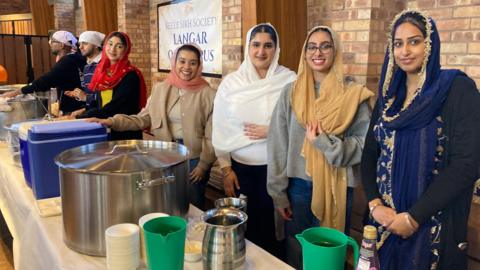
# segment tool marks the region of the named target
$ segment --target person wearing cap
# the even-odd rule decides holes
[[[47,72],[19,90],[9,92],[3,95],[3,97],[12,97],[21,94],[27,94],[37,92],[43,92],[48,91],[52,88],[57,88],[57,94],[60,104],[60,110],[65,114],[69,113],[84,107],[84,103],[78,101],[74,98],[64,95],[64,91],[81,87],[81,83],[80,79],[82,70],[86,63],[84,58],[77,51],[77,40],[71,32],[60,30],[62,31],[57,31],[50,37],[49,42],[52,54],[56,56],[58,60],[49,72]]]
[[[99,63],[101,58],[102,44],[105,37],[105,34],[95,31],[84,31],[79,37],[79,48],[81,53],[86,59],[87,64],[85,66],[83,70],[83,77],[81,77],[81,88],[76,88],[71,91],[66,91],[65,94],[69,96],[85,102],[87,108],[97,107],[99,103],[99,95],[95,95],[94,91],[88,87],[98,63]]]

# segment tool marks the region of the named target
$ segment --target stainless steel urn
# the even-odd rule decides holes
[[[0,111],[0,140],[6,140],[7,136],[7,131],[4,127],[16,122],[23,121],[31,119],[40,118],[47,114],[48,103],[48,99],[45,93],[38,93],[36,97],[30,95],[28,96],[17,96],[16,98],[12,98],[8,100],[8,104],[12,111]],[[0,89],[0,94],[3,94],[3,92],[9,92],[5,89],[16,90],[13,85],[11,89],[8,85]]]
[[[188,211],[187,185],[189,168],[188,162],[189,152],[185,146],[170,142],[132,140],[128,141],[115,141],[90,144],[67,150],[58,155],[55,161],[59,167],[64,229],[64,241],[67,246],[81,253],[100,256],[105,256],[106,251],[105,240],[105,229],[112,225],[120,223],[138,223],[138,219],[145,214],[153,212],[163,212],[172,215],[185,216]]]

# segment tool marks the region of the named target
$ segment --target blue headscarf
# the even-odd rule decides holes
[[[381,152],[377,165],[377,184],[384,203],[399,213],[408,211],[418,200],[428,187],[441,167],[444,140],[442,120],[440,116],[451,85],[456,76],[464,74],[457,70],[440,70],[440,42],[437,29],[433,19],[418,11],[407,10],[397,15],[393,22],[379,86],[379,94],[378,105],[381,115],[374,128],[375,137],[379,144]],[[375,224],[379,229],[381,247],[379,251],[381,269],[429,269],[438,262],[438,246],[440,242],[441,224],[438,219],[439,213],[420,225],[416,233],[409,238],[404,239],[385,230],[381,225]],[[413,98],[405,104],[406,94],[406,73],[395,64],[393,56],[393,38],[396,28],[403,23],[406,17],[411,17],[425,26],[425,57],[419,74],[420,78],[418,87]]]

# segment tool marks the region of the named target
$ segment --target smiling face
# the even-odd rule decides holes
[[[305,52],[305,59],[308,65],[312,70],[314,74],[325,75],[329,72],[334,60],[334,45],[329,33],[322,31],[318,31],[311,34],[306,45]]]
[[[108,41],[105,47],[106,54],[112,64],[114,64],[118,62],[123,56],[126,50],[126,45],[122,42],[120,38],[115,36],[112,36]]]
[[[200,65],[198,56],[195,52],[188,50],[180,50],[177,55],[176,63],[175,67],[175,71],[179,78],[185,81],[188,81],[193,79],[197,73]]]
[[[425,55],[425,39],[420,29],[411,23],[405,22],[398,26],[395,32],[393,43],[393,53],[396,64],[404,71],[408,74],[413,74],[419,72],[422,66]]]
[[[249,46],[249,51],[248,51],[250,59],[252,63],[256,69],[258,73],[262,73],[258,71],[268,71],[270,64],[271,64],[275,54],[276,46],[269,33],[260,32],[255,34],[251,39]]]

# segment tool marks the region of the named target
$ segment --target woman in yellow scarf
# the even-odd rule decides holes
[[[374,94],[362,85],[344,82],[341,47],[334,31],[327,26],[319,26],[312,29],[308,34],[300,60],[297,80],[285,88],[279,100],[272,116],[268,141],[268,172],[267,189],[280,215],[286,220],[285,229],[287,238],[288,262],[297,269],[301,269],[301,249],[293,236],[307,228],[320,225],[334,228],[343,231],[345,227],[347,194],[347,184],[354,187],[356,172],[354,165],[359,164],[370,117],[370,111],[367,100]]]

